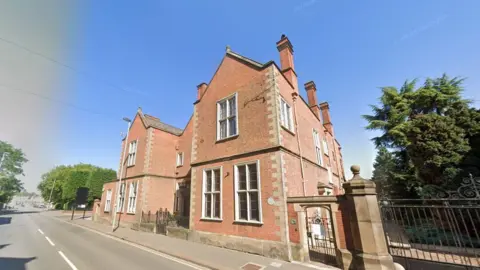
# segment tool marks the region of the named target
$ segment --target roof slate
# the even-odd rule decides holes
[[[160,119],[146,114],[144,114],[145,125],[148,127],[152,127],[175,135],[181,135],[183,132],[183,130],[165,123],[161,122]]]

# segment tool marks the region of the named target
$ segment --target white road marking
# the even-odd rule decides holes
[[[270,266],[274,267],[279,268],[283,265],[282,264],[278,262],[272,262],[271,261]]]
[[[73,270],[78,270],[74,264],[64,255],[62,251],[58,251],[58,252],[61,256]]]
[[[49,237],[45,236],[46,240],[53,246],[55,246],[55,244],[51,241]]]
[[[39,232],[43,235],[44,235],[44,232],[40,229],[38,229]]]
[[[140,245],[132,243],[122,239],[97,231],[93,229],[76,224],[61,220],[53,217],[48,217],[59,222],[61,222],[74,226],[78,227],[91,232],[94,233],[98,234],[107,238],[135,247],[144,251],[164,258],[192,268],[195,269],[200,270],[204,270],[209,269],[189,262],[154,250],[149,248],[144,247]]]

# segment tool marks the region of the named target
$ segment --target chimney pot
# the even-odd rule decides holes
[[[324,127],[326,128],[328,132],[330,132],[334,137],[333,123],[332,125],[329,109],[329,104],[326,102],[324,102],[320,104],[320,109],[322,114],[323,122]]]
[[[308,104],[311,109],[315,115],[319,118],[320,118],[320,109],[318,105],[317,96],[316,91],[317,91],[315,83],[312,81],[310,81],[304,84],[304,85],[307,95],[308,100]]]
[[[287,36],[283,34],[280,40],[276,43],[280,56],[280,65],[281,71],[293,87],[294,91],[298,91],[298,85],[297,76],[294,69],[293,51],[293,47]]]
[[[205,92],[208,86],[209,85],[204,82],[200,83],[197,87],[197,100],[200,100],[203,95]]]

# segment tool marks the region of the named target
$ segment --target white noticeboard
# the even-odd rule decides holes
[[[86,205],[84,204],[80,204],[82,205],[78,205],[78,208],[82,209],[86,207]]]
[[[311,224],[311,227],[312,235],[314,239],[319,238],[320,238],[321,234],[321,228],[320,224]]]

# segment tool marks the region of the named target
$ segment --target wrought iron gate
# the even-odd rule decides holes
[[[408,199],[398,199],[394,200],[384,199],[380,201],[380,207],[385,235],[389,251],[395,261],[401,264],[407,269],[480,269],[480,194],[477,188],[480,183],[480,178],[465,179],[457,192],[446,192],[440,191],[433,196],[423,199],[412,200]]]
[[[336,266],[337,266],[335,236],[333,226],[331,209],[327,206],[318,206],[314,207],[306,208],[306,219],[307,239],[308,243],[310,260]]]

